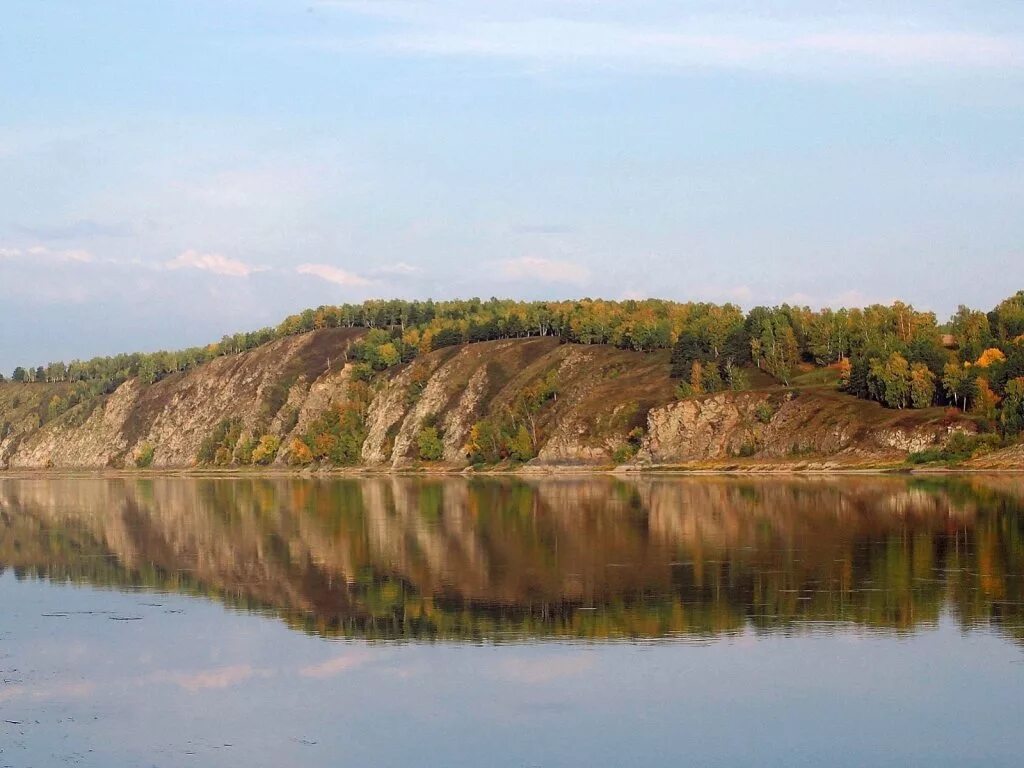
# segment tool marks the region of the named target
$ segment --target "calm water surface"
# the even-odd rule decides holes
[[[519,480],[372,478],[359,480],[10,478],[0,480],[0,766],[579,766],[1020,765],[1024,696],[1024,479],[989,477],[926,479],[889,478],[602,478]]]

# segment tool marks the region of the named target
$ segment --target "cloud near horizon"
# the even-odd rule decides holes
[[[254,273],[267,270],[267,268],[254,266],[240,260],[227,257],[218,253],[202,253],[190,248],[164,264],[165,268],[173,270],[182,269],[195,269],[221,275],[235,277],[247,277]]]
[[[95,262],[95,258],[91,252],[84,249],[53,249],[40,245],[24,248],[0,248],[0,261],[8,260],[13,261],[19,259],[37,263],[75,263],[86,264]]]
[[[505,260],[498,262],[498,269],[500,276],[507,280],[516,281],[531,280],[544,283],[559,283],[581,285],[589,279],[591,274],[590,269],[576,262],[527,256],[518,258]]]
[[[307,275],[317,277],[325,281],[344,287],[360,287],[372,285],[372,281],[359,275],[331,265],[308,263],[297,267],[296,272],[301,275]]]

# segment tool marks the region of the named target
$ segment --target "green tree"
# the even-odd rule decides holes
[[[773,322],[762,331],[761,342],[761,353],[763,357],[765,370],[774,377],[788,386],[795,366],[799,360],[799,349],[793,329],[782,318],[776,317]]]
[[[155,453],[155,446],[148,442],[142,444],[139,448],[135,456],[135,466],[141,469],[148,468],[153,464]]]
[[[231,464],[233,459],[234,450],[241,434],[242,426],[241,420],[237,418],[231,418],[220,421],[209,436],[202,441],[197,457],[198,464],[212,464],[223,466]]]
[[[557,400],[559,389],[559,379],[557,369],[552,369],[542,377],[535,379],[525,386],[516,399],[509,417],[512,424],[521,423],[526,425],[529,431],[530,440],[533,445],[540,444],[542,437],[540,433],[541,415],[546,405]]]
[[[702,391],[709,393],[719,392],[724,388],[721,374],[717,365],[710,363],[703,367],[701,374],[701,387]]]
[[[467,447],[468,457],[472,464],[495,464],[503,459],[503,437],[500,429],[493,419],[482,419],[472,426]]]
[[[974,360],[992,343],[993,339],[987,314],[960,305],[950,322],[950,326],[963,360]]]
[[[911,369],[907,360],[897,352],[893,352],[885,361],[875,358],[870,361],[869,376],[869,387],[875,399],[892,408],[905,408],[909,402],[911,395]]]
[[[742,391],[750,388],[749,378],[746,373],[739,365],[735,364],[731,358],[726,358],[720,366],[721,372],[721,378],[727,388],[733,391]]]
[[[976,389],[973,377],[970,368],[951,361],[944,368],[942,380],[942,385],[945,392],[954,405],[960,407],[966,412],[970,401],[973,397]]]
[[[1003,301],[990,314],[991,322],[999,338],[1005,341],[1010,341],[1024,335],[1024,290],[1021,290],[1011,297]]]
[[[259,465],[270,465],[274,460],[280,447],[280,440],[277,436],[268,434],[261,437],[257,445],[252,452],[252,463]]]
[[[234,462],[242,466],[251,465],[253,462],[253,455],[256,445],[251,437],[247,436],[239,440],[234,451]]]
[[[438,430],[435,426],[426,426],[420,430],[417,436],[417,442],[419,458],[425,461],[438,461],[442,459],[444,454],[444,446]]]
[[[516,461],[525,462],[535,457],[534,446],[531,440],[530,435],[525,425],[520,425],[518,429],[509,442],[509,456]]]
[[[703,345],[699,336],[691,330],[684,330],[679,335],[678,339],[673,347],[670,359],[671,375],[676,378],[685,378],[690,376],[694,362],[708,360],[710,355],[710,350]]]
[[[140,362],[138,372],[138,378],[140,383],[148,385],[156,381],[157,377],[157,368],[155,359],[151,356],[147,356]]]
[[[1006,383],[1005,394],[1000,415],[1000,424],[1004,433],[1011,436],[1019,434],[1024,430],[1024,377],[1017,377]]]
[[[67,410],[69,405],[67,400],[55,394],[49,401],[47,409],[47,414],[49,421],[54,419]]]
[[[934,375],[925,363],[914,363],[911,367],[910,377],[911,402],[914,408],[920,409],[930,407],[933,403],[936,391]]]

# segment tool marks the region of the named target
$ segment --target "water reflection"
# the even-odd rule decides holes
[[[362,479],[7,479],[0,482],[0,565],[26,577],[207,595],[239,608],[275,613],[297,629],[328,636],[493,641],[552,637],[593,639],[707,637],[742,631],[799,632],[842,623],[889,632],[909,632],[935,624],[945,609],[963,626],[989,625],[1019,641],[1024,637],[1024,482],[1011,478],[663,478],[497,479],[378,477]]]

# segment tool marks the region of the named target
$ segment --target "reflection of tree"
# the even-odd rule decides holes
[[[133,586],[211,596],[236,606],[281,614],[294,627],[316,633],[391,638],[509,639],[538,636],[595,638],[702,636],[742,630],[796,631],[813,622],[842,622],[902,632],[934,622],[947,607],[965,627],[988,622],[1024,639],[1024,483],[1003,478],[922,480],[897,478],[597,478],[549,480],[375,477],[349,480],[67,479],[0,481],[0,562],[22,575],[119,587]]]

